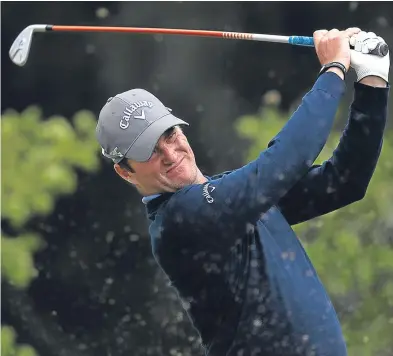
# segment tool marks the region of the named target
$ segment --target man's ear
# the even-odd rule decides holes
[[[136,184],[136,180],[135,173],[132,172],[124,168],[123,168],[118,164],[114,164],[114,169],[119,176],[128,182],[135,185]]]

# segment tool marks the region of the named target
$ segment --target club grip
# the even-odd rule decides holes
[[[314,42],[313,37],[303,36],[290,36],[288,42],[290,43],[288,44],[296,45],[313,47],[314,46]]]
[[[301,36],[290,36],[288,40],[288,43],[293,45],[306,46],[312,47],[314,46],[314,42],[313,37]],[[383,57],[387,55],[389,51],[389,48],[387,44],[383,42],[380,42],[373,50],[368,53],[370,54],[377,55]]]

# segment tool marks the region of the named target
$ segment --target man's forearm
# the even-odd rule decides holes
[[[384,129],[386,121],[387,103],[389,89],[385,87],[379,88],[359,82],[355,84],[355,97],[350,112],[350,118],[342,135],[338,146],[335,150],[332,157],[320,166],[314,166],[278,204],[281,211],[291,225],[296,224],[333,211],[360,199],[364,196],[374,171],[380,154]]]
[[[374,87],[378,87],[385,88],[387,87],[387,82],[383,79],[379,77],[375,76],[368,76],[359,81],[361,82],[359,83],[366,85]]]
[[[343,133],[339,144],[330,160],[343,181],[346,181],[353,190],[357,189],[364,194],[370,181],[376,166],[380,153],[385,125],[387,116],[387,102],[389,90],[386,86],[376,88],[375,85],[382,84],[375,76],[373,80],[372,76],[364,78],[361,82],[355,84],[355,91],[354,100],[350,109],[350,115],[348,123]],[[365,79],[366,83],[362,83]]]
[[[343,80],[344,80],[344,74],[341,69],[334,67],[330,68],[325,72],[332,72],[336,74]]]

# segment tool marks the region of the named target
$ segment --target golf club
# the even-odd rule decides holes
[[[190,36],[208,37],[212,37],[228,39],[245,40],[284,43],[293,45],[314,47],[313,37],[301,36],[288,36],[274,35],[217,31],[179,29],[159,28],[117,27],[89,26],[72,26],[35,24],[26,27],[18,36],[13,43],[9,51],[9,56],[14,63],[19,66],[23,66],[27,63],[34,32],[103,32],[153,34],[166,34]],[[380,56],[385,56],[389,50],[387,43],[377,43],[375,48],[368,53]]]

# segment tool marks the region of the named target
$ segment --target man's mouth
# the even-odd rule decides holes
[[[169,173],[175,169],[181,164],[184,159],[184,157],[181,159],[173,166],[166,172]]]

